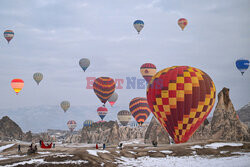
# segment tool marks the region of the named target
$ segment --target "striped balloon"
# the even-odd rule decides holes
[[[11,86],[16,93],[17,96],[18,94],[22,89],[24,85],[24,81],[21,79],[13,79],[11,82]]]
[[[33,74],[33,78],[36,82],[38,86],[39,84],[43,78],[43,74],[38,72]]]
[[[187,19],[183,18],[180,18],[178,21],[178,25],[181,27],[182,31],[183,31],[185,27],[186,27],[188,23]]]
[[[106,115],[107,115],[108,111],[109,110],[105,107],[98,107],[97,110],[97,112],[101,119],[103,120]]]
[[[114,105],[118,98],[118,95],[115,91],[110,98],[109,97],[108,101],[112,107]]]
[[[120,123],[124,126],[126,126],[131,119],[131,113],[129,111],[125,110],[122,110],[118,112],[117,117]]]
[[[166,130],[176,143],[182,143],[187,142],[192,135],[203,122],[212,110],[215,101],[216,93],[215,86],[213,82],[209,76],[204,72],[196,68],[191,67],[187,66],[175,66],[173,67],[167,68],[160,71],[153,77],[148,86],[147,93],[147,99],[151,110],[160,123]]]
[[[150,63],[146,63],[144,64],[140,67],[140,71],[142,75],[147,82],[147,84],[156,73],[156,66],[154,64]]]
[[[136,22],[135,20],[133,24],[135,29],[137,30],[138,34],[139,34],[141,30],[142,30],[144,26],[144,22],[141,20],[136,20]]]
[[[85,120],[83,126],[86,127],[93,126],[91,125],[95,122],[94,121],[90,120]]]
[[[130,101],[129,108],[131,113],[140,126],[143,124],[150,114],[150,109],[148,105],[147,99],[143,97],[137,97],[135,98]]]
[[[96,79],[95,80],[93,84],[93,89],[95,93],[100,100],[105,106],[105,104],[110,97],[111,97],[115,90],[115,83],[113,79],[108,77],[100,77]]]
[[[74,132],[72,131],[76,128],[77,124],[74,120],[69,120],[67,123],[67,125],[71,132]]]
[[[237,69],[241,72],[242,76],[244,73],[248,68],[250,63],[249,64],[249,60],[245,59],[239,59],[236,61],[236,65]]]
[[[9,43],[12,39],[14,36],[14,32],[11,30],[7,30],[4,32],[4,36],[5,38],[8,42]]]

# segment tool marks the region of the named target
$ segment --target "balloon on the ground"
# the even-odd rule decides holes
[[[140,68],[141,75],[142,75],[147,82],[147,84],[156,73],[156,66],[154,64],[150,63],[147,63],[143,64]]]
[[[185,27],[186,27],[188,23],[187,19],[183,18],[180,18],[178,21],[178,25],[180,26],[183,31]]]
[[[249,64],[249,60],[245,59],[239,59],[236,61],[236,65],[237,69],[241,72],[242,76],[244,73],[248,68],[250,63]]]
[[[11,86],[16,93],[17,96],[18,94],[22,89],[24,85],[24,81],[21,79],[13,79],[11,82]]]
[[[97,110],[97,112],[100,118],[103,120],[106,115],[107,115],[108,111],[109,110],[105,107],[98,107]]]
[[[64,111],[65,112],[69,109],[70,105],[70,102],[68,101],[62,101],[60,105],[61,105],[61,107]]]
[[[86,127],[93,126],[91,125],[95,122],[94,121],[90,120],[85,120],[83,126]]]
[[[33,74],[33,78],[36,82],[38,86],[39,84],[43,78],[43,74],[38,72]]]
[[[80,58],[79,64],[80,66],[84,71],[85,72],[87,68],[88,68],[90,64],[90,60],[86,58],[82,58],[81,60]]]
[[[112,107],[114,105],[118,98],[118,95],[115,91],[110,98],[109,97],[108,101]]]
[[[208,116],[212,109],[215,101],[216,91],[215,86],[213,82],[209,76],[204,72],[196,68],[187,66],[175,66],[164,69],[160,71],[153,77],[148,86],[147,93],[147,99],[151,110],[160,123],[166,130],[176,143],[182,143],[187,142],[192,135]]]
[[[14,32],[11,30],[7,30],[4,32],[4,36],[5,38],[8,42],[9,43],[12,39],[14,36]]]
[[[72,120],[69,120],[67,123],[67,125],[71,132],[74,132],[72,131],[76,128],[77,124],[76,121]]]
[[[120,123],[124,126],[126,126],[131,119],[131,113],[129,111],[125,110],[122,110],[118,112],[117,117]]]
[[[137,30],[138,34],[139,34],[141,30],[142,30],[144,26],[144,22],[141,20],[136,20],[136,22],[135,20],[133,24],[135,29]]]
[[[135,98],[130,101],[129,108],[131,113],[137,122],[140,126],[143,124],[150,114],[150,109],[148,105],[147,99],[143,97],[137,97]]]
[[[115,90],[115,83],[113,79],[108,77],[100,77],[96,79],[95,80],[93,84],[93,89],[95,93],[102,103],[105,105],[105,104],[110,97],[111,97]]]

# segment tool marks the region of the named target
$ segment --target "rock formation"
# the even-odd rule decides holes
[[[160,144],[169,144],[169,136],[165,129],[164,129],[156,119],[155,117],[152,117],[152,119],[149,125],[145,134],[144,143],[151,144],[153,140],[154,141],[157,141],[159,145]]]
[[[5,116],[1,119],[0,120],[0,139],[3,140],[12,140],[16,139],[18,140],[22,140],[24,135],[21,128],[13,121],[7,116]]]
[[[250,129],[250,101],[248,104],[244,106],[240,109],[237,111],[239,118],[243,123],[247,124]]]

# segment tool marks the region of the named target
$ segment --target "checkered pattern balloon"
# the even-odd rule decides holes
[[[149,106],[152,112],[176,143],[183,143],[188,141],[188,140],[202,123],[206,118],[211,111],[215,101],[216,90],[213,82],[209,76],[204,72],[196,68],[191,67],[187,66],[174,66],[160,71],[153,77],[148,86],[147,93],[147,98]]]

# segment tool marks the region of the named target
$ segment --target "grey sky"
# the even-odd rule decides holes
[[[218,92],[224,87],[230,88],[231,99],[237,109],[250,101],[250,69],[242,76],[235,66],[235,61],[239,58],[250,58],[250,34],[249,30],[250,24],[250,14],[249,10],[250,4],[249,0],[212,0],[208,1],[202,0],[177,1],[173,0],[92,0],[84,1],[76,0],[72,1],[66,0],[28,0],[18,1],[2,0],[0,7],[0,32],[10,29],[14,30],[15,35],[9,46],[3,36],[0,39],[0,74],[1,78],[0,87],[0,108],[16,108],[26,106],[51,105],[59,105],[62,100],[69,100],[72,106],[77,105],[97,105],[101,104],[92,90],[86,90],[86,77],[97,76],[109,76],[115,78],[137,77],[141,78],[139,67],[146,62],[151,62],[156,65],[158,70],[175,65],[188,65],[199,68],[209,74],[215,83]],[[137,96],[145,96],[145,90],[124,90],[117,90],[119,97],[119,104],[127,106],[131,99]],[[25,83],[23,90],[16,96],[9,83],[14,78],[22,78]],[[132,24],[135,19],[141,19],[145,22],[145,26],[140,35],[137,34]],[[85,73],[81,69],[78,64],[80,58],[90,58],[91,64]],[[183,33],[177,25],[177,21],[181,16],[188,19],[189,23]],[[32,77],[34,72],[43,72],[44,80],[37,86]]]

